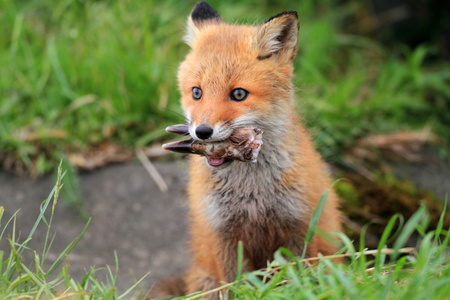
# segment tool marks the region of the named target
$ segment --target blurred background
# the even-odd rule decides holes
[[[450,190],[450,2],[437,0],[335,0],[271,1],[267,0],[217,1],[210,2],[226,21],[233,23],[258,24],[281,11],[297,9],[300,21],[299,52],[294,61],[296,94],[299,113],[312,134],[318,150],[330,164],[336,178],[345,178],[335,185],[343,200],[348,234],[357,240],[363,225],[375,218],[382,227],[393,213],[400,212],[407,217],[417,209],[423,199],[437,219],[445,196]],[[163,132],[166,125],[183,123],[176,81],[177,67],[189,50],[182,40],[186,20],[196,1],[153,0],[65,0],[57,1],[35,0],[0,0],[0,19],[2,30],[0,37],[0,167],[5,177],[18,175],[39,179],[53,172],[61,159],[69,172],[66,177],[68,190],[65,197],[81,215],[89,214],[81,201],[87,196],[77,178],[86,176],[85,170],[97,169],[115,162],[133,161],[137,150],[153,159],[161,156],[160,143],[173,137]],[[376,245],[380,230],[375,226],[367,236]],[[164,156],[165,160],[180,156]]]
[[[2,31],[0,38],[0,152],[0,164],[4,169],[38,175],[51,171],[62,155],[72,156],[71,162],[83,168],[83,154],[111,147],[130,149],[148,146],[167,137],[162,129],[168,124],[180,122],[176,70],[189,48],[181,41],[187,16],[196,1],[113,1],[62,0],[57,2],[41,0],[12,1],[2,0],[0,4]],[[300,21],[299,53],[295,61],[297,93],[299,112],[314,134],[319,150],[328,160],[335,161],[360,138],[375,134],[428,129],[439,137],[445,150],[450,140],[449,86],[450,30],[450,13],[447,1],[380,0],[350,1],[252,1],[210,1],[227,22],[258,24],[281,10],[298,10]]]

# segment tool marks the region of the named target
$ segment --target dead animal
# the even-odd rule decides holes
[[[172,142],[161,146],[166,150],[180,153],[197,154],[204,156],[218,158],[223,158],[236,160],[244,162],[251,162],[256,163],[259,152],[263,143],[262,139],[263,131],[257,128],[242,128],[236,128],[229,138],[227,140],[216,142],[207,142],[195,140],[194,139]],[[165,131],[185,136],[189,136],[189,127],[185,124],[180,124],[167,127]]]

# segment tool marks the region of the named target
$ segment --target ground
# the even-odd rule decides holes
[[[124,291],[133,284],[133,277],[139,278],[147,273],[151,272],[141,286],[145,290],[156,281],[186,269],[189,259],[186,249],[187,233],[187,210],[185,198],[186,164],[180,161],[176,162],[155,163],[155,165],[169,186],[168,192],[162,193],[144,168],[137,162],[113,165],[92,172],[79,174],[85,206],[92,220],[87,232],[70,256],[71,265],[69,270],[75,279],[81,280],[88,269],[92,266],[99,268],[115,265],[114,252],[116,250],[119,261],[119,274],[118,289]],[[17,228],[24,239],[28,235],[39,213],[39,205],[48,195],[55,183],[55,177],[50,175],[36,180],[19,178],[0,170],[0,188],[1,196],[0,203],[5,209],[2,225],[17,211]],[[62,252],[64,248],[82,232],[86,222],[75,209],[66,207],[60,198],[58,203],[52,228],[57,235],[48,259],[52,261]],[[41,249],[46,231],[45,225],[41,224],[29,245],[34,249]],[[106,270],[97,272],[99,276],[107,275]],[[0,249],[7,248],[3,240]]]

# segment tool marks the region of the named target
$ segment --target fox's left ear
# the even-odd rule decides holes
[[[223,22],[218,12],[213,8],[205,1],[199,1],[195,6],[190,15],[188,19],[187,26],[187,31],[184,40],[189,46],[193,47],[196,39],[197,38],[202,27],[206,26],[213,23],[218,23]]]
[[[258,27],[257,33],[253,41],[253,45],[258,52],[258,59],[262,60],[270,57],[275,54],[286,55],[291,59],[295,57],[297,49],[298,34],[299,26],[297,11],[287,11],[270,18]]]

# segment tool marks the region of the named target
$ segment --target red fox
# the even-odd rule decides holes
[[[209,142],[225,141],[237,127],[257,127],[264,131],[263,144],[256,163],[239,162],[223,158],[192,156],[188,189],[191,223],[190,227],[191,233],[192,266],[184,280],[186,293],[209,290],[219,286],[220,282],[232,282],[236,276],[238,242],[242,241],[244,248],[245,272],[266,267],[278,248],[285,247],[298,256],[302,253],[312,211],[316,207],[321,196],[331,185],[324,162],[314,148],[309,135],[295,112],[294,91],[291,80],[293,76],[293,60],[297,52],[298,19],[296,11],[286,11],[269,19],[259,26],[243,26],[226,24],[211,6],[204,1],[197,3],[188,19],[185,41],[192,49],[179,68],[178,77],[182,107],[189,122],[189,133],[193,139]],[[326,232],[341,230],[337,196],[331,191],[317,227]],[[319,252],[325,255],[334,254],[337,248],[323,238],[316,235],[307,250],[307,257],[316,256]]]

